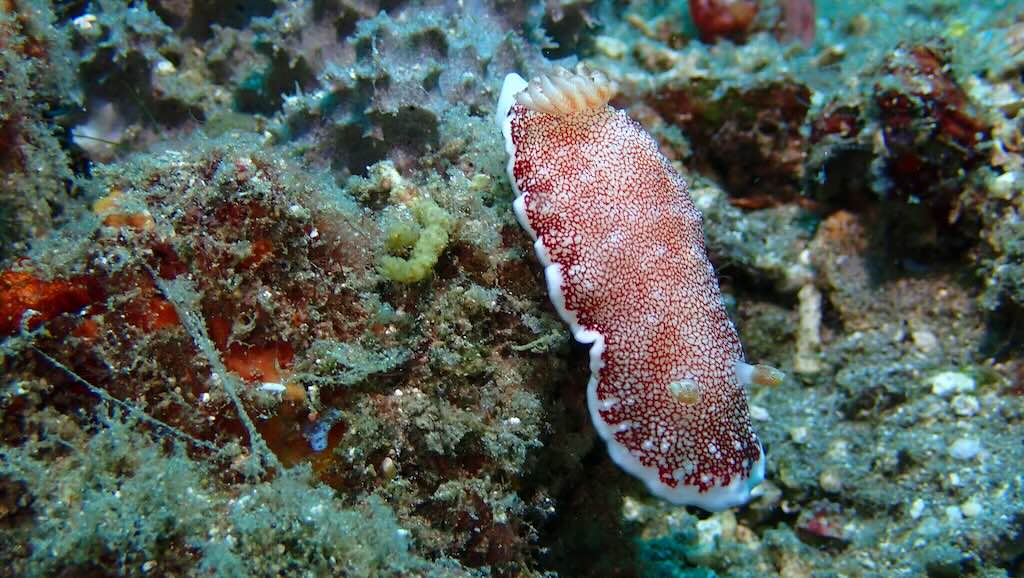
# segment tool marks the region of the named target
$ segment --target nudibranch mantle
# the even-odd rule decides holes
[[[561,70],[528,83],[516,73],[506,76],[496,112],[509,157],[508,172],[517,196],[513,205],[518,220],[535,240],[534,249],[543,266],[550,298],[578,341],[591,344],[588,404],[592,420],[615,463],[645,482],[652,493],[675,504],[689,504],[715,512],[748,502],[752,489],[764,479],[765,456],[752,424],[743,385],[778,381],[778,370],[745,364],[739,339],[722,302],[717,278],[705,252],[701,215],[690,198],[687,185],[643,128],[624,113],[607,105],[615,86],[602,74]]]

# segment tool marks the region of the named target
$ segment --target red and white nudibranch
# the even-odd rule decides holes
[[[534,249],[544,267],[549,296],[578,341],[591,344],[588,404],[593,422],[617,465],[644,481],[652,493],[669,501],[716,511],[748,502],[751,490],[764,479],[765,456],[752,424],[743,385],[777,382],[782,376],[777,370],[745,363],[740,343],[722,301],[717,278],[705,252],[701,215],[689,197],[687,185],[643,128],[624,113],[606,105],[615,88],[602,74],[561,70],[528,83],[515,73],[506,77],[496,112],[509,156],[508,171],[517,195],[514,206],[517,219],[535,240]]]

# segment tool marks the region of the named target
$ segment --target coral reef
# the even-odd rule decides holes
[[[240,488],[236,496],[217,491],[208,480],[216,475],[208,467],[189,458],[182,446],[168,452],[161,444],[138,432],[138,423],[100,407],[96,426],[84,430],[69,422],[61,432],[2,454],[5,483],[24,498],[31,496],[31,508],[40,521],[30,536],[5,535],[4,542],[17,551],[26,546],[17,539],[29,539],[30,551],[24,562],[12,569],[19,575],[45,576],[68,566],[83,572],[112,571],[127,575],[146,574],[159,567],[162,572],[195,572],[212,576],[275,576],[299,569],[304,572],[373,575],[459,567],[442,561],[433,565],[410,553],[408,531],[400,527],[391,509],[373,497],[361,506],[347,508],[334,497],[330,489],[311,481],[308,469],[295,468],[267,483]]]
[[[0,1],[0,576],[284,575],[419,576],[764,576],[855,575],[1004,576],[1024,573],[1021,542],[1024,411],[1024,267],[1022,115],[1024,111],[1024,13],[1019,2],[950,0],[695,2],[411,2],[178,0],[66,2]],[[531,241],[515,221],[504,146],[492,119],[503,76],[513,70],[530,77],[582,62],[619,85],[611,104],[639,121],[689,183],[730,315],[744,339],[744,356],[784,369],[787,380],[749,389],[750,415],[766,449],[766,480],[746,507],[709,515],[662,503],[612,463],[585,407],[589,351],[574,342],[548,300]],[[690,5],[728,11],[739,27],[722,28]]]
[[[747,33],[757,15],[759,8],[758,0],[689,0],[690,14],[699,32],[701,41],[712,42],[722,37],[740,38]]]
[[[0,93],[0,259],[9,259],[24,250],[23,241],[44,235],[55,226],[69,220],[81,207],[70,190],[76,154],[67,146],[68,133],[59,122],[69,109],[77,104],[81,94],[74,81],[75,72],[67,38],[55,24],[55,15],[49,6],[21,0],[4,0],[0,5],[0,70],[3,84]]]

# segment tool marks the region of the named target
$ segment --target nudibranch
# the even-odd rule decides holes
[[[765,455],[752,425],[744,385],[777,382],[782,375],[775,369],[745,363],[741,345],[724,306],[715,272],[706,255],[701,215],[690,198],[686,182],[659,151],[654,139],[624,112],[607,105],[616,87],[602,74],[578,69],[576,73],[562,69],[529,82],[514,73],[505,78],[496,114],[509,156],[508,169],[517,197],[513,205],[518,220],[535,241],[534,250],[543,265],[548,292],[558,312],[580,343],[590,344],[590,379],[587,391],[589,412],[615,463],[645,482],[652,493],[671,502],[717,511],[748,502],[751,490],[764,479]]]

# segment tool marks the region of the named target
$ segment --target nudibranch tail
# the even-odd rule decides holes
[[[587,400],[592,420],[615,462],[645,483],[653,494],[675,503],[694,505],[713,511],[744,504],[764,477],[765,460],[761,444],[753,429],[744,384],[778,382],[781,373],[745,363],[737,334],[724,308],[715,274],[705,252],[701,216],[690,198],[686,183],[639,124],[607,105],[615,87],[603,74],[562,70],[528,83],[516,74],[507,75],[496,114],[509,156],[508,172],[517,196],[513,204],[517,218],[533,239],[553,304],[578,341],[591,344]]]

